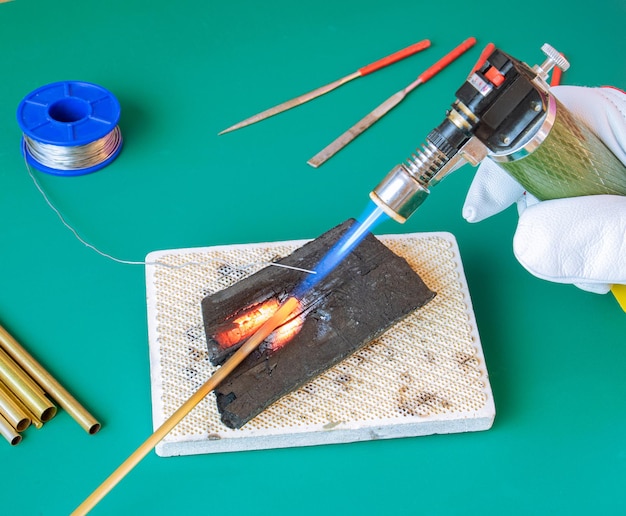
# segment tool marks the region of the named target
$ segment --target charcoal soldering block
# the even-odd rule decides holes
[[[270,336],[223,381],[215,391],[218,407],[223,423],[230,428],[239,428],[287,393],[295,390],[375,339],[391,326],[432,299],[435,295],[403,258],[396,255],[369,232],[361,243],[325,278],[305,293],[301,300],[301,324],[298,332],[279,348],[273,347]],[[272,300],[280,302],[293,293],[309,273],[283,267],[269,266],[230,287],[204,298],[201,304],[210,360],[214,365],[222,364],[245,340],[225,348],[219,337],[237,316]],[[355,221],[350,219],[301,247],[276,263],[312,270]]]

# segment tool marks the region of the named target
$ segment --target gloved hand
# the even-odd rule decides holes
[[[626,196],[600,195],[552,200],[540,202],[529,194],[497,165],[486,158],[481,164],[471,185],[463,209],[463,217],[470,222],[482,221],[516,203],[520,217],[513,243],[514,253],[519,262],[533,275],[553,282],[574,284],[584,290],[599,293],[607,293],[611,284],[626,284]],[[589,88],[570,86],[553,87],[554,95],[572,112],[580,116],[621,161],[626,165],[626,93],[610,88]]]

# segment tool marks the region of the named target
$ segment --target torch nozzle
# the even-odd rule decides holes
[[[428,138],[425,144],[419,149],[404,163],[400,164],[393,168],[370,194],[370,198],[388,215],[398,222],[403,223],[416,211],[429,195],[429,186],[436,184],[442,171],[450,161],[449,157],[438,149]]]
[[[424,201],[427,197],[429,193],[427,186],[411,175],[407,168],[401,164],[393,168],[370,194],[372,201],[378,205],[385,213],[398,222],[404,223],[408,218]]]

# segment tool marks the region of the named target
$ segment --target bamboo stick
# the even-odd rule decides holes
[[[87,498],[75,509],[72,515],[86,515],[109,492],[201,401],[213,390],[255,349],[260,345],[262,341],[287,319],[297,307],[299,302],[295,297],[289,297],[272,317],[265,322],[255,334],[249,338],[211,377],[140,446]]]
[[[101,424],[49,373],[0,325],[0,347],[4,349],[38,384],[86,431],[90,434],[95,434],[100,430]]]
[[[49,421],[56,413],[57,409],[47,397],[33,379],[28,376],[1,348],[0,350],[0,379],[24,404],[35,416],[43,422]]]

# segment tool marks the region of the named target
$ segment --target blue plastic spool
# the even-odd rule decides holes
[[[112,93],[98,85],[86,82],[62,81],[43,86],[31,92],[20,103],[17,110],[17,119],[22,132],[32,140],[40,143],[63,147],[87,145],[102,138],[114,130],[118,123],[120,115],[120,104]],[[68,176],[84,175],[101,169],[115,159],[121,150],[121,141],[114,153],[96,165],[85,168],[68,170],[51,168],[40,163],[30,154],[22,139],[22,148],[28,163],[39,170],[53,175]]]

